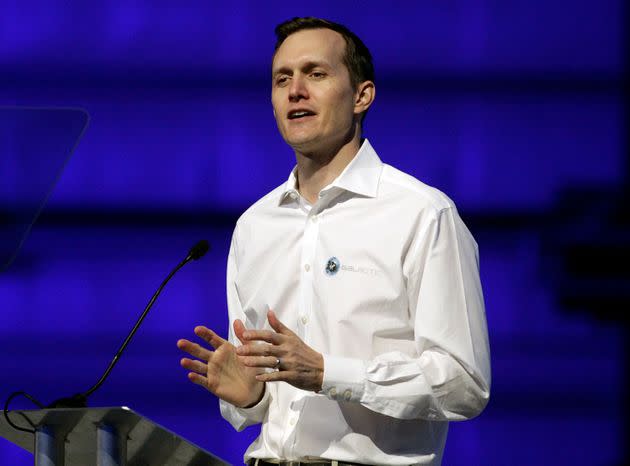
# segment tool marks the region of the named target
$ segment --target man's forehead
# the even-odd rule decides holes
[[[274,57],[272,65],[273,69],[289,66],[288,67],[298,66],[302,63],[307,63],[323,61],[333,65],[342,60],[345,49],[345,40],[341,34],[330,29],[308,29],[299,31],[288,36],[278,49]]]

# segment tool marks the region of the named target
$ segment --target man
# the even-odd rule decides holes
[[[440,464],[449,421],[468,419],[480,413],[488,401],[490,386],[489,351],[476,244],[446,195],[381,162],[368,141],[361,138],[362,120],[376,96],[371,55],[359,38],[341,25],[314,18],[295,18],[276,27],[277,42],[272,64],[272,103],[279,132],[295,152],[297,165],[286,182],[251,206],[237,222],[228,259],[227,290],[231,330],[228,342],[206,327],[195,327],[195,333],[214,347],[214,352],[184,339],[177,345],[197,359],[181,359],[191,381],[203,386],[219,397],[222,414],[237,430],[262,421],[261,434],[245,453],[246,463],[260,465],[297,461],[320,464]]]

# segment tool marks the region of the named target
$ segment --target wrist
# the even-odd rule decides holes
[[[322,354],[320,352],[319,357],[319,364],[317,376],[317,386],[315,390],[313,390],[317,393],[321,392],[322,388],[323,388],[324,374],[324,358]]]
[[[266,389],[266,385],[264,382],[260,382],[258,386],[255,388],[259,388],[259,394],[258,392],[254,398],[253,396],[253,401],[249,402],[242,406],[238,406],[241,408],[247,409],[255,406],[259,403],[260,403],[263,398],[265,394]]]

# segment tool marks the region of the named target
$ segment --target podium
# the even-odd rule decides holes
[[[230,464],[180,437],[167,429],[126,407],[111,407],[107,408],[67,408],[32,410],[16,410],[10,412],[11,421],[31,427],[35,430],[35,435],[13,429],[0,415],[0,436],[34,454],[35,466],[187,466],[228,465]]]

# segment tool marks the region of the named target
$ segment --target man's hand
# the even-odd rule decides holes
[[[182,339],[177,342],[178,348],[199,359],[195,360],[184,357],[181,361],[181,366],[191,371],[188,375],[189,381],[202,386],[220,398],[239,407],[245,407],[252,406],[262,399],[265,383],[254,378],[262,371],[244,365],[237,355],[236,347],[206,327],[199,326],[194,329],[195,334],[211,345],[215,351],[209,350],[198,344]],[[237,337],[243,342],[242,336],[245,329],[243,323],[237,319],[234,323],[234,330]]]
[[[246,366],[253,368],[276,368],[278,371],[256,375],[256,379],[262,382],[284,381],[298,388],[317,392],[321,390],[323,382],[324,363],[322,355],[308,346],[293,332],[278,320],[274,312],[270,310],[267,315],[269,323],[274,331],[266,330],[246,330],[242,335],[243,346],[238,348],[237,352]],[[261,341],[269,344],[260,344]]]

